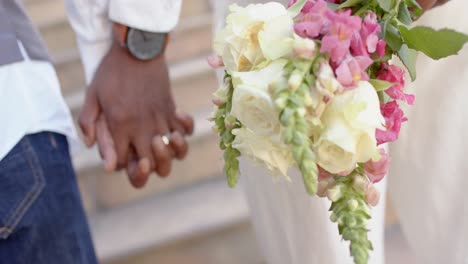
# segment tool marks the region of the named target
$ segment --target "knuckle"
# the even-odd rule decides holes
[[[112,108],[109,114],[110,120],[111,120],[116,123],[122,124],[129,123],[131,119],[130,115],[125,111],[122,110],[118,108]]]

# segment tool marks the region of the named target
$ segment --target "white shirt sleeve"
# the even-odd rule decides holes
[[[170,32],[177,24],[180,12],[182,0],[66,0],[66,8],[69,21],[77,36],[77,42],[85,72],[86,79],[89,84],[94,74],[102,59],[108,51],[112,42],[112,21],[120,23],[131,27],[153,32]]]
[[[175,27],[178,21],[182,0],[110,0],[109,11],[109,16],[111,20],[138,29],[153,32],[169,32]]]

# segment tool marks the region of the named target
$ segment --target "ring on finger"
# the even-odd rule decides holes
[[[171,133],[169,132],[167,133],[163,136],[161,137],[164,144],[167,146],[170,144]]]

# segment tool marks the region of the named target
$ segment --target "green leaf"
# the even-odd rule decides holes
[[[388,22],[386,27],[385,40],[390,48],[394,51],[396,52],[399,51],[403,43],[399,30],[390,22]]]
[[[394,7],[395,5],[395,1],[393,0],[377,0],[377,1],[379,5],[383,10],[387,12],[391,11]]]
[[[329,8],[333,11],[335,11],[339,9],[340,9],[340,5],[338,4],[333,3],[329,2],[327,2],[327,4],[328,8]]]
[[[307,2],[307,0],[297,0],[296,3],[291,6],[288,10],[289,15],[293,18],[297,16],[301,11]]]
[[[409,10],[412,15],[412,19],[415,20],[420,17],[423,13],[423,9],[422,8],[416,0],[405,0],[406,5],[407,5]]]
[[[389,88],[395,85],[394,83],[389,82],[375,79],[371,79],[370,81],[369,79],[369,83],[371,83],[377,92],[384,91]]]
[[[348,0],[344,2],[340,5],[339,6],[340,10],[342,8],[346,8],[355,6],[363,2],[363,0]]]
[[[409,48],[423,52],[425,54],[431,58],[436,60],[457,54],[468,41],[468,35],[449,29],[445,29],[437,30],[427,27],[420,26],[409,29],[403,25],[399,27],[402,37]]]
[[[408,48],[408,46],[404,44],[398,52],[397,54],[400,59],[403,63],[407,69],[409,73],[412,80],[413,81],[417,78],[416,72],[416,64],[418,53],[417,51],[412,49]]]
[[[411,25],[411,24],[413,21],[407,5],[405,2],[401,2],[399,6],[398,16],[398,20],[404,24],[407,25]]]

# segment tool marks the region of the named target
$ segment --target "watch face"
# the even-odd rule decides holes
[[[159,55],[163,52],[166,40],[166,33],[158,33],[146,32],[141,30],[130,28],[128,32],[127,39],[127,46],[132,55],[141,60],[149,60],[154,58]]]

